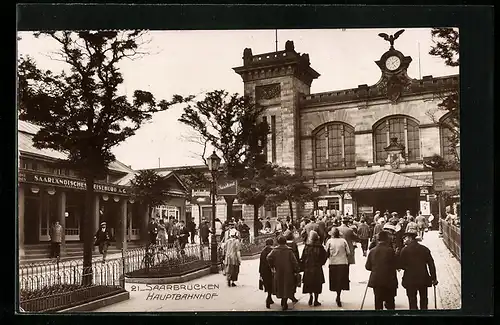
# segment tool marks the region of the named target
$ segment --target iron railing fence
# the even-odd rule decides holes
[[[151,245],[121,251],[121,257],[112,258],[105,261],[99,260],[92,261],[90,269],[84,272],[83,260],[70,261],[30,263],[19,266],[19,289],[20,307],[27,312],[45,312],[61,310],[80,304],[124,291],[125,281],[125,276],[134,277],[163,277],[181,275],[200,269],[205,268],[211,264],[211,245],[189,244],[182,248],[177,244],[169,244],[165,246]],[[253,255],[262,251],[268,238],[272,238],[276,245],[276,233],[252,236],[249,241],[242,242],[242,255]],[[217,263],[222,267],[223,257],[221,243],[217,244]],[[93,281],[84,281],[88,275]],[[300,238],[297,232],[295,237],[298,242]]]
[[[443,219],[440,220],[441,225],[441,229],[444,243],[453,255],[461,262],[461,231],[460,227],[449,223]]]
[[[169,276],[178,275],[208,266],[211,262],[210,246],[190,244],[182,248],[179,245],[169,246],[149,245],[124,251],[124,271],[125,275],[132,277],[136,276],[140,277],[149,276]],[[219,251],[218,256],[222,255]]]
[[[69,261],[62,263],[38,263],[23,265],[19,267],[19,293],[20,305],[23,310],[30,312],[39,312],[54,311],[69,308],[75,305],[84,303],[88,301],[104,297],[116,293],[124,291],[123,272],[123,258],[116,258],[108,260],[104,263],[100,261],[93,261],[89,269],[84,269],[82,261]],[[91,281],[86,281],[87,276],[91,278]]]

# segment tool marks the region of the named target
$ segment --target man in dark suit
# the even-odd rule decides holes
[[[156,243],[158,231],[157,225],[155,221],[156,220],[152,218],[151,217],[150,222],[148,225],[148,231],[149,239],[148,246],[151,245],[155,245]]]
[[[315,232],[319,233],[319,226],[317,222],[316,224],[316,219],[313,215],[309,220],[311,221],[309,222],[306,221],[306,225],[305,225],[301,235],[304,239],[306,241],[309,236],[310,231],[314,230]]]
[[[420,297],[420,310],[428,310],[428,288],[438,284],[435,265],[430,250],[426,247],[418,243],[416,239],[417,235],[417,232],[409,232],[405,234],[404,239],[406,247],[403,248],[400,255],[400,267],[405,271],[402,280],[402,286],[406,289],[410,310],[414,310],[418,309],[417,302],[417,291]]]
[[[196,225],[194,221],[194,218],[190,218],[187,222],[186,226],[190,234],[190,238],[191,244],[194,244],[195,242],[194,237],[195,239],[196,229]]]
[[[376,247],[370,250],[366,261],[365,268],[371,272],[367,286],[373,288],[376,310],[382,310],[384,303],[387,310],[395,310],[395,298],[398,285],[397,274],[397,259],[394,251],[390,243],[390,236],[388,232],[384,230],[378,234],[378,243]]]
[[[325,242],[326,236],[326,224],[324,220],[324,218],[320,218],[318,222],[317,221],[318,227],[318,234],[320,238],[320,242],[323,243]]]
[[[339,230],[341,237],[345,239],[349,247],[349,251],[351,252],[348,257],[348,265],[355,264],[355,253],[354,253],[356,246],[355,247],[355,242],[359,242],[359,239],[351,227],[349,227],[350,220],[347,216],[342,219],[342,225],[336,228]]]

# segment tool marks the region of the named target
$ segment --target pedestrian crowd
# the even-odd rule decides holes
[[[167,248],[174,248],[184,255],[184,249],[189,242],[194,243],[195,230],[196,226],[193,220],[188,220],[187,223],[183,220],[179,220],[171,215],[168,219],[159,217],[151,218],[147,228],[149,239],[148,247],[152,245],[157,245],[161,251]]]
[[[325,216],[318,218],[314,216],[305,217],[295,225],[291,222],[283,228],[282,221],[278,220],[277,243],[275,247],[273,239],[269,239],[260,255],[259,274],[259,288],[267,293],[265,303],[267,309],[274,303],[272,295],[281,300],[282,311],[288,309],[288,299],[297,304],[296,289],[302,287],[302,293],[309,294],[308,306],[321,306],[319,298],[327,275],[329,279],[329,290],[336,293],[335,304],[342,308],[341,292],[350,289],[350,265],[355,264],[355,251],[360,244],[365,259],[365,269],[371,272],[367,286],[373,289],[376,310],[387,309],[395,309],[395,298],[397,294],[398,283],[397,272],[403,271],[401,285],[405,288],[410,309],[428,309],[428,288],[438,284],[435,265],[430,250],[421,243],[429,226],[429,220],[420,213],[415,218],[407,210],[405,216],[399,217],[397,212],[390,213],[386,211],[383,215],[378,210],[371,221],[362,214],[358,219],[351,216]],[[304,239],[305,244],[301,257],[294,239],[294,230]],[[323,266],[328,263],[328,275],[323,274]],[[417,294],[421,299],[418,307]],[[265,230],[267,221],[262,225]],[[366,296],[366,290],[362,305]]]

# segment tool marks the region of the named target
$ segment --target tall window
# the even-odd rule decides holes
[[[271,133],[272,151],[272,162],[275,163],[276,161],[276,116],[274,115],[272,116],[271,117]]]
[[[452,142],[453,132],[448,126],[452,126],[451,125],[449,116],[444,118],[440,124],[441,147],[441,156],[446,160],[455,160],[456,158],[455,154],[456,150]]]
[[[266,141],[265,145],[263,151],[264,149],[264,153],[266,162],[268,161],[268,151],[267,153],[268,148],[267,143],[269,141]],[[263,122],[267,125],[268,125],[267,117],[265,115],[263,118]]]
[[[415,161],[420,159],[420,148],[419,129],[418,122],[411,118],[407,117],[396,116],[387,118],[374,126],[374,142],[376,162],[379,164],[385,163],[387,158],[387,153],[385,149],[390,143],[390,138],[397,138],[399,144],[403,144],[405,148],[404,155],[408,161]]]
[[[349,168],[355,166],[355,155],[354,132],[354,128],[344,123],[331,123],[323,126],[314,134],[315,169],[332,169]]]

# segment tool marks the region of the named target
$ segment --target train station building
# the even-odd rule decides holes
[[[433,172],[424,166],[424,161],[436,154],[448,159],[454,159],[455,151],[449,139],[450,131],[439,125],[450,116],[437,106],[448,92],[459,90],[459,75],[439,77],[427,76],[417,80],[408,75],[408,69],[412,62],[412,58],[399,51],[392,45],[378,57],[371,58],[380,70],[380,80],[372,85],[363,84],[353,88],[311,94],[311,85],[320,75],[311,64],[315,60],[308,55],[297,52],[292,41],[287,41],[283,51],[255,54],[248,48],[243,51],[243,65],[232,69],[242,77],[244,94],[250,96],[266,109],[263,119],[270,125],[267,153],[268,160],[306,177],[310,186],[321,194],[321,198],[316,202],[297,207],[295,215],[305,215],[319,209],[324,213],[343,213],[372,215],[376,210],[404,213],[408,208],[414,216],[421,210],[425,213],[437,213],[437,202],[433,201]],[[260,216],[289,216],[288,205],[283,205],[272,211],[261,209]],[[247,220],[253,220],[253,209],[236,203],[236,211]],[[217,216],[225,220],[224,200],[218,200]],[[201,206],[201,215],[210,218],[210,203]],[[192,216],[200,217],[198,204],[192,204]]]

